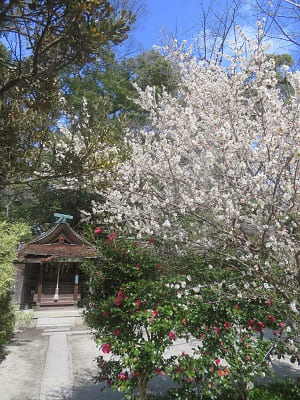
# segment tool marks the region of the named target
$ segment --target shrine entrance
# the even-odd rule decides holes
[[[85,279],[85,278],[82,272],[79,286],[79,273],[80,265],[76,263],[65,263],[46,263],[41,265],[38,273],[35,278],[35,285],[33,301],[36,305],[43,306],[59,306],[76,305],[80,302],[82,289]]]
[[[72,217],[59,214],[55,214],[63,217],[56,224],[53,228],[24,245],[19,251],[19,258],[16,264],[17,274],[15,289],[14,302],[18,304],[22,307],[28,307],[35,306],[39,308],[45,307],[78,306],[84,297],[86,283],[86,279],[83,272],[80,267],[81,263],[87,259],[92,259],[96,257],[96,249],[75,232],[66,221],[66,217]]]

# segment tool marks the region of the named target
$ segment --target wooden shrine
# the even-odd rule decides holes
[[[60,214],[55,214],[59,219],[53,227],[44,233],[22,246],[19,250],[16,265],[16,279],[14,299],[15,304],[19,304],[21,308],[26,308],[35,305],[38,309],[42,307],[50,307],[73,306],[77,307],[82,297],[85,280],[84,274],[80,268],[81,263],[87,259],[96,259],[96,249],[71,228],[67,221],[71,216]]]

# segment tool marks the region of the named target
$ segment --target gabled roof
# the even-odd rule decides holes
[[[96,257],[96,248],[89,243],[73,230],[67,222],[61,222],[50,229],[46,232],[40,235],[21,247],[18,254],[19,256],[19,261],[27,263],[59,261],[69,261],[69,262],[82,260],[86,258],[92,258]]]

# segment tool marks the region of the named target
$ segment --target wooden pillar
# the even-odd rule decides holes
[[[76,263],[74,270],[75,268],[74,285],[74,294],[73,292],[74,305],[77,305],[78,303],[78,296],[79,278],[79,269],[77,264]]]
[[[42,288],[43,276],[43,272],[44,266],[42,263],[40,266],[38,282],[38,286],[37,301],[37,306],[39,309],[41,300],[42,292]]]

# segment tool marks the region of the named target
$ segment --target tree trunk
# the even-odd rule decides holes
[[[147,400],[147,384],[148,380],[144,378],[141,377],[138,381],[138,390],[140,398],[140,400]]]
[[[239,391],[241,396],[241,400],[249,400],[250,398],[250,392],[248,387],[246,383],[245,382],[241,382],[239,386]]]

